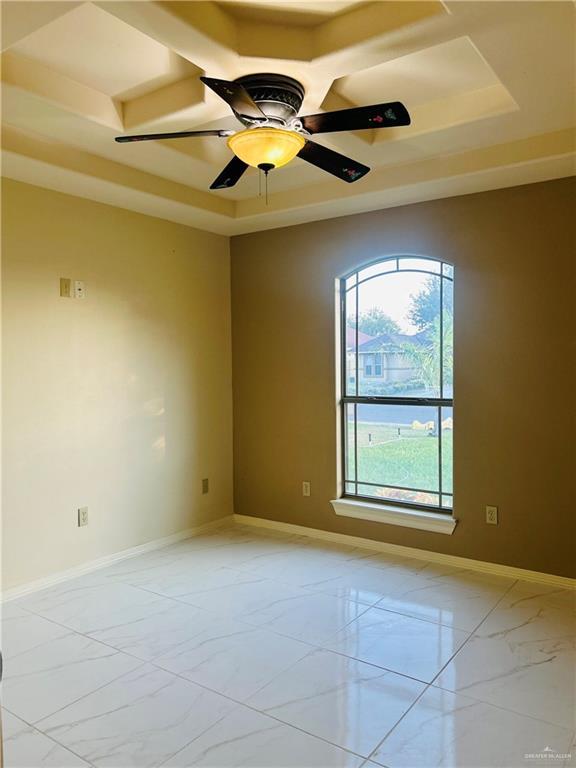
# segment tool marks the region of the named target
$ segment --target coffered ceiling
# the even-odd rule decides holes
[[[175,1],[31,2],[20,0],[2,2],[3,172],[5,176],[225,234],[246,232],[423,200],[562,177],[575,171],[575,6],[573,2],[453,2],[397,0],[265,0]],[[120,133],[240,127],[224,102],[200,83],[199,75],[230,79],[256,72],[278,72],[298,79],[307,90],[301,114],[388,101],[403,101],[412,116],[411,127],[323,135],[314,139],[371,167],[371,174],[349,185],[298,159],[271,174],[268,206],[258,194],[258,173],[251,168],[232,190],[209,191],[210,184],[232,156],[224,139],[215,137],[118,145],[112,139]]]

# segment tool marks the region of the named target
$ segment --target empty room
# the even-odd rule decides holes
[[[6,0],[1,3],[2,492],[0,586],[0,768],[515,768],[576,766],[576,3],[566,0]]]

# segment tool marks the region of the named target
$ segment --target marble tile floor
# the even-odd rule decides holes
[[[2,695],[5,768],[129,767],[140,768],[203,766],[213,768],[432,768],[513,768],[538,764],[576,767],[575,680],[576,614],[574,592],[291,535],[237,526],[227,527],[111,566],[2,605],[2,643],[5,665]]]

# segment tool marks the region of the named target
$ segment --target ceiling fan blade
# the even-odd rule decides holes
[[[404,105],[399,102],[387,103],[323,113],[301,117],[300,119],[305,130],[312,134],[342,131],[350,131],[388,127],[407,126],[411,122],[409,114]]]
[[[228,164],[210,186],[210,189],[223,189],[233,187],[241,177],[249,166],[241,160],[235,156],[234,156]]]
[[[370,168],[324,146],[308,141],[298,154],[298,157],[335,176],[345,181],[350,183],[358,180],[369,172]]]
[[[242,84],[236,82],[202,76],[199,79],[212,90],[230,106],[234,112],[251,119],[262,120],[267,120],[266,116],[253,100]]]
[[[116,137],[115,141],[119,143],[127,143],[140,141],[155,140],[171,139],[192,137],[213,136],[226,137],[232,135],[235,131],[227,130],[200,130],[198,131],[190,131],[163,133],[145,134],[141,135],[123,136]]]

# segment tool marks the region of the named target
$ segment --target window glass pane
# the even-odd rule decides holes
[[[452,495],[447,494],[442,496],[442,507],[448,509],[452,510],[453,508],[453,499]]]
[[[358,286],[358,356],[359,360],[358,393],[365,396],[440,397],[440,277],[412,272],[395,272],[376,277]],[[373,357],[376,352],[380,357],[381,370],[375,379]],[[347,324],[355,328],[357,316],[351,317],[348,311]]]
[[[357,281],[357,273],[355,273],[355,274],[346,279],[346,285],[345,283],[346,291],[347,291],[355,285]]]
[[[442,476],[442,492],[448,494],[452,495],[453,489],[453,474],[452,470],[453,464],[453,407],[445,407],[441,409],[441,428]]]
[[[417,501],[413,494],[439,494],[439,463],[438,408],[425,406],[366,404],[357,404],[356,445],[359,483],[381,486],[378,492],[372,491],[370,495],[379,495],[383,498],[405,500],[407,491],[411,491],[411,500]],[[353,448],[353,441],[347,443],[349,453]],[[386,496],[382,496],[384,487],[387,487]],[[432,503],[427,500],[419,503]],[[438,497],[434,503],[438,505]]]
[[[355,436],[354,432],[355,422],[354,410],[356,406],[353,404],[347,404],[345,407],[345,444],[346,448],[345,463],[345,480],[355,480],[355,452],[354,448],[355,442]]]
[[[345,395],[353,395],[357,394],[357,375],[356,367],[357,363],[356,346],[361,344],[363,337],[357,329],[357,303],[358,293],[355,288],[347,293],[345,302],[346,312],[345,322],[346,326],[346,370]]]
[[[377,263],[365,268],[358,273],[358,277],[359,281],[365,280],[368,278],[387,272],[396,271],[397,267],[397,259],[395,257]]]
[[[346,482],[345,485],[345,493],[348,494],[352,495],[356,495],[355,486],[355,484],[351,482]]]
[[[411,504],[422,504],[437,507],[439,507],[439,498],[438,494],[407,490],[384,486],[375,486],[364,484],[359,484],[358,489],[358,494],[353,494],[380,500],[380,501],[401,502]]]
[[[454,273],[454,269],[452,265],[445,263],[443,265],[442,271],[445,276],[449,278],[453,278]]]
[[[452,398],[453,394],[453,282],[448,280],[443,280],[443,296],[442,300],[443,306],[443,313],[442,317],[443,323],[443,389],[442,396],[446,398]]]
[[[404,257],[399,260],[399,270],[423,270],[429,272],[440,273],[441,264],[437,261],[429,259]]]

